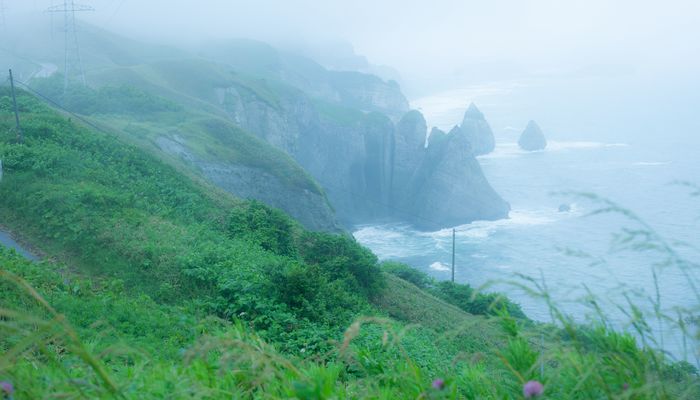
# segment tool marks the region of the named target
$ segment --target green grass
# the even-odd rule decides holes
[[[221,117],[202,111],[193,110],[156,94],[129,85],[121,83],[116,86],[108,85],[94,89],[87,87],[72,87],[61,106],[74,113],[90,116],[92,120],[124,138],[149,147],[159,153],[163,152],[156,143],[161,138],[174,139],[174,135],[184,140],[183,146],[201,161],[239,165],[261,169],[276,177],[286,186],[323,195],[323,191],[313,178],[287,154]],[[61,76],[44,79],[35,79],[33,88],[46,97],[60,101],[64,98]],[[184,160],[177,157],[171,158],[173,162],[182,164]],[[189,169],[198,170],[190,165],[186,165]]]
[[[500,296],[477,293],[468,286],[437,283],[401,265],[383,265],[390,274],[383,273],[376,257],[348,236],[307,232],[283,213],[254,202],[242,202],[195,180],[148,152],[121,139],[85,128],[21,91],[19,98],[25,143],[16,143],[6,89],[0,89],[0,150],[5,172],[0,187],[0,221],[51,258],[51,262],[31,263],[6,250],[0,251],[0,380],[10,380],[17,388],[16,398],[66,397],[71,398],[289,398],[312,399],[349,398],[521,398],[524,382],[535,378],[545,383],[545,399],[622,398],[695,399],[700,392],[697,371],[688,364],[671,362],[654,349],[638,347],[634,337],[599,326],[580,326],[563,317],[558,325],[538,325],[516,314],[519,308]],[[431,388],[432,380],[444,379],[444,389]]]

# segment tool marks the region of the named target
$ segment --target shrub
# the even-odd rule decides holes
[[[376,256],[367,249],[356,243],[350,235],[333,235],[316,232],[305,232],[301,237],[300,253],[303,260],[309,264],[320,266],[322,270],[328,273],[331,279],[337,279],[348,280],[355,289],[368,295],[375,293],[382,287],[383,281]]]
[[[294,230],[295,226],[291,219],[281,211],[267,206],[257,201],[253,200],[246,205],[242,207],[234,209],[231,213],[229,218],[228,229],[230,235],[235,238],[244,238],[250,240],[259,245],[263,248],[276,254],[286,256],[296,256],[296,250],[294,236]]]
[[[397,276],[413,284],[422,289],[428,289],[435,285],[435,280],[428,275],[414,268],[402,263],[390,261],[386,261],[381,264],[382,270]]]

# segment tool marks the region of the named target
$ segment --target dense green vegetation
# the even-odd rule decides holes
[[[327,237],[304,232],[286,216],[257,204],[243,204],[182,177],[175,169],[135,148],[110,137],[87,130],[54,113],[26,96],[20,96],[25,144],[11,144],[13,135],[6,129],[0,149],[5,169],[5,177],[0,193],[2,221],[40,242],[47,252],[63,254],[70,263],[92,273],[109,275],[123,280],[127,288],[134,288],[160,301],[175,302],[196,298],[201,307],[223,317],[245,313],[258,329],[281,335],[299,325],[310,325],[309,331],[323,331],[328,326],[340,326],[365,307],[359,299],[359,288],[376,286],[379,274],[374,256],[347,237]],[[314,301],[323,290],[336,292],[335,303],[324,304]],[[310,286],[294,287],[295,278]],[[314,277],[313,281],[304,281],[303,276]],[[293,296],[285,292],[287,285]]]
[[[182,106],[134,87],[126,85],[114,86],[105,86],[98,89],[80,85],[70,85],[64,93],[63,78],[60,74],[55,74],[48,78],[36,80],[35,89],[49,98],[60,100],[63,107],[71,111],[86,115],[107,114],[148,115],[153,119],[155,113],[184,111]]]
[[[450,304],[455,306],[466,312],[477,315],[499,315],[505,311],[513,318],[526,319],[525,315],[517,304],[513,303],[503,295],[495,293],[483,293],[476,291],[467,284],[454,283],[449,281],[438,281],[424,273],[404,264],[393,262],[384,262],[381,267],[386,271],[416,285],[419,288]]]
[[[176,161],[185,163],[194,161],[224,163],[261,169],[278,178],[281,183],[291,188],[322,194],[322,190],[312,177],[287,154],[228,121],[199,102],[194,106],[182,97],[190,99],[192,87],[201,86],[211,89],[214,84],[227,85],[233,84],[229,78],[207,75],[208,80],[191,82],[182,89],[182,78],[191,69],[209,66],[205,63],[180,61],[169,67],[164,63],[159,63],[142,70],[136,68],[123,80],[117,77],[115,82],[96,88],[73,85],[64,94],[63,81],[59,74],[48,78],[39,78],[32,81],[33,90],[71,112],[90,117],[106,129],[122,135],[124,139],[157,149],[162,153],[169,153],[157,143],[167,140],[175,143],[179,150],[189,154],[182,160],[182,153]],[[150,77],[154,82],[143,83],[144,90],[132,84],[144,77]],[[158,86],[159,82],[171,88],[191,91],[173,93]],[[255,88],[254,94],[261,95],[263,89]],[[247,82],[246,89],[256,82]],[[104,79],[109,82],[115,76]]]
[[[0,185],[0,222],[51,259],[33,264],[6,250],[0,251],[0,380],[14,383],[16,398],[246,398],[522,398],[523,383],[536,379],[545,384],[544,397],[555,399],[622,398],[698,398],[698,373],[688,364],[668,362],[663,354],[637,346],[634,337],[601,326],[579,327],[563,317],[559,326],[539,325],[525,319],[518,307],[501,296],[477,293],[468,286],[437,282],[398,263],[379,264],[375,256],[348,236],[307,232],[281,212],[254,202],[242,202],[185,175],[141,148],[77,124],[24,92],[19,97],[25,143],[16,143],[7,89],[0,88],[0,153],[5,173]]]

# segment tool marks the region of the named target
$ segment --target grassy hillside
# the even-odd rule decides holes
[[[214,113],[207,113],[205,108],[187,107],[188,101],[176,102],[187,95],[182,93],[178,95],[170,93],[170,98],[157,95],[165,89],[148,90],[116,81],[114,85],[104,85],[96,89],[75,85],[64,95],[61,75],[55,75],[51,78],[35,80],[33,86],[35,90],[50,99],[61,102],[63,107],[77,114],[89,116],[107,129],[121,135],[126,139],[154,149],[159,153],[164,152],[157,144],[161,139],[178,140],[180,145],[199,160],[259,168],[278,178],[286,186],[323,194],[322,189],[291,157]],[[153,84],[147,84],[143,87],[164,88]],[[181,158],[174,161],[182,163]]]
[[[16,143],[7,89],[0,89],[0,152],[5,174],[0,184],[0,221],[54,261],[33,264],[6,250],[0,251],[0,381],[13,382],[16,398],[226,398],[520,398],[524,382],[534,379],[544,382],[546,398],[698,398],[698,378],[691,365],[667,363],[663,355],[637,347],[634,338],[599,327],[546,327],[515,317],[517,307],[497,297],[474,294],[466,285],[439,285],[401,265],[379,265],[375,256],[346,236],[307,232],[284,214],[257,203],[237,200],[185,175],[140,148],[77,124],[24,92],[19,97],[25,142]]]

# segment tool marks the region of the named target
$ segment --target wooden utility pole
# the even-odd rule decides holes
[[[453,227],[452,234],[452,261],[451,280],[453,284],[455,281],[455,230]]]
[[[18,108],[16,98],[15,89],[12,70],[10,68],[9,73],[13,103],[16,123],[17,137],[18,142],[21,143],[23,142],[22,132],[21,130],[19,116]]]

